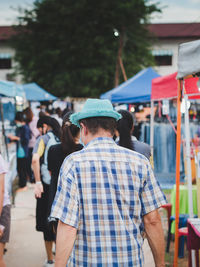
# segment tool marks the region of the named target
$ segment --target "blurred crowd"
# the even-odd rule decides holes
[[[32,110],[29,106],[21,112],[17,112],[15,116],[15,123],[16,127],[15,134],[8,134],[7,137],[12,142],[16,143],[16,150],[18,181],[18,191],[27,190],[27,182],[34,184],[35,188],[35,197],[37,198],[36,217],[36,229],[43,232],[44,234],[45,247],[47,252],[47,261],[45,266],[53,263],[52,245],[55,240],[55,230],[53,230],[53,224],[47,222],[48,217],[50,213],[52,203],[56,192],[58,175],[62,162],[67,155],[83,147],[79,143],[79,128],[69,122],[69,116],[73,112],[66,108],[62,111],[59,107],[54,110],[45,109],[42,106],[37,118],[34,114]],[[11,205],[10,198],[8,195],[8,188],[5,191],[6,200],[4,204],[2,204],[2,211],[4,211],[3,206],[6,206],[6,220],[3,224],[6,230],[3,229],[2,235],[6,235],[6,240],[2,237],[0,240],[0,246],[1,261],[0,266],[4,266],[3,255],[5,244],[9,240],[10,210]],[[4,175],[3,181],[8,170],[7,164],[1,156],[0,158],[0,174]],[[2,190],[5,189],[4,183],[2,183]],[[0,205],[0,215],[2,215],[1,210],[1,202]]]
[[[21,112],[17,112],[15,118],[16,130],[15,135],[8,134],[10,141],[16,143],[18,182],[19,190],[25,190],[28,182],[33,183],[35,188],[35,196],[37,200],[36,211],[36,230],[43,232],[44,242],[47,256],[47,260],[44,266],[53,266],[54,262],[54,256],[52,250],[56,238],[57,220],[50,217],[51,208],[56,192],[60,168],[65,158],[72,153],[82,149],[83,145],[80,139],[80,128],[70,122],[69,116],[74,113],[66,109],[62,111],[60,108],[55,109],[54,111],[42,108],[37,117],[33,113],[30,106]],[[123,118],[119,120],[114,137],[115,141],[119,145],[138,152],[144,155],[149,159],[151,155],[149,146],[138,141],[133,135],[134,127],[132,113],[121,109],[119,112]],[[3,259],[3,252],[5,248],[5,244],[9,241],[10,209],[11,205],[7,191],[4,187],[4,181],[7,170],[7,166],[0,154],[0,266],[5,266]]]

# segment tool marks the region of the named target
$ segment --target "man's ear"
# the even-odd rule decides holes
[[[82,132],[83,130],[83,134],[86,135],[87,135],[88,131],[87,127],[82,123],[80,123],[81,129]]]
[[[89,131],[88,130],[88,129],[85,125],[84,128],[84,134],[87,135]]]

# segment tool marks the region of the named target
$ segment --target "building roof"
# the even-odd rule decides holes
[[[150,24],[148,27],[151,33],[152,31],[153,35],[159,38],[200,38],[200,23],[166,23],[162,24]]]
[[[200,38],[200,23],[164,23],[162,24],[149,24],[148,27],[151,33],[158,38]],[[0,40],[7,40],[14,34],[14,30],[12,26],[0,26]]]
[[[0,41],[4,41],[9,39],[10,37],[14,35],[14,28],[13,30],[12,26],[0,26]]]

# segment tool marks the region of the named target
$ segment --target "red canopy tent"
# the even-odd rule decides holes
[[[168,75],[156,78],[155,77],[152,81],[151,103],[151,123],[150,121],[151,127],[150,140],[151,152],[153,156],[153,142],[154,130],[153,126],[154,122],[154,117],[153,113],[154,109],[154,101],[157,101],[165,99],[170,99],[177,98],[177,96],[178,80],[176,79],[177,73],[177,72]],[[186,80],[185,79],[185,84],[186,94],[190,96],[188,97],[191,99],[195,99],[200,98],[200,93],[197,84],[198,79],[197,77],[193,77]]]
[[[175,73],[168,75],[152,79],[152,90],[151,99],[154,100],[170,99],[178,97],[177,96],[178,80],[176,79],[177,75],[177,71]],[[186,94],[190,96],[188,97],[191,99],[195,99],[200,98],[200,92],[197,85],[198,77],[194,77],[185,80],[185,84]]]

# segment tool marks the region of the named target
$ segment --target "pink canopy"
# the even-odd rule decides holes
[[[176,98],[177,96],[178,80],[176,79],[177,73],[176,71],[175,73],[168,75],[152,79],[152,90],[151,99],[154,100],[159,100],[169,98]],[[190,78],[185,80],[185,85],[186,93],[191,96],[188,97],[191,99],[195,99],[200,98],[200,92],[197,85],[198,77],[193,77],[195,78]],[[195,96],[191,95],[195,94]]]

